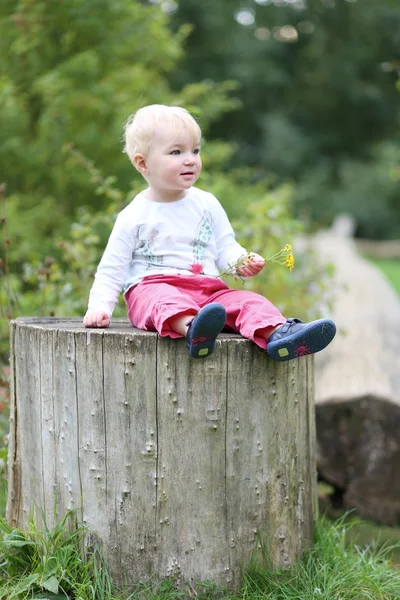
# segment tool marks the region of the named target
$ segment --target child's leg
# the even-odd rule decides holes
[[[209,303],[201,309],[199,304],[203,304],[198,285],[194,285],[191,280],[187,281],[185,290],[185,280],[180,278],[154,277],[143,280],[137,287],[128,291],[125,297],[128,308],[128,315],[132,324],[141,329],[156,331],[162,336],[168,336],[173,338],[185,336],[190,355],[194,358],[205,358],[213,352],[216,338],[225,325],[226,315],[224,307],[217,303]]]
[[[273,304],[260,295],[250,291],[242,290],[224,290],[213,295],[211,300],[220,302],[225,308],[227,312],[227,326],[238,332],[245,337],[252,340],[259,346],[267,351],[272,358],[278,361],[283,361],[318,352],[326,347],[334,338],[336,331],[336,325],[330,319],[321,319],[308,323],[304,323],[298,319],[286,319]]]
[[[187,325],[199,311],[200,307],[190,295],[182,291],[178,287],[157,281],[153,282],[145,279],[138,285],[128,291],[124,297],[128,308],[128,317],[133,326],[143,330],[156,331],[163,337],[168,336],[172,338],[177,338],[185,336],[187,329]]]
[[[267,340],[276,328],[286,322],[286,319],[274,305],[269,300],[257,293],[246,290],[238,290],[226,289],[217,292],[210,297],[210,302],[218,302],[223,305],[227,313],[226,326],[245,337],[252,340],[261,348],[266,349],[267,345]]]
[[[169,319],[169,325],[171,329],[175,332],[179,333],[183,336],[186,336],[189,326],[191,319],[198,313],[185,313],[184,315],[180,314],[176,316]]]

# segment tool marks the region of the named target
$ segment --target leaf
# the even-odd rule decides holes
[[[15,547],[20,547],[29,546],[33,547],[36,546],[36,543],[32,541],[23,541],[17,540],[5,539],[1,544],[2,546]]]
[[[15,587],[11,595],[10,596],[10,600],[13,598],[18,598],[19,595],[26,591],[30,589],[40,576],[38,573],[34,573],[20,580],[18,584]]]
[[[45,593],[43,596],[43,593],[38,594],[40,595],[36,595],[32,597],[32,600],[69,600],[69,596],[63,595],[65,594],[61,594]]]
[[[13,529],[4,517],[0,517],[0,530],[5,532],[6,533],[11,533],[11,532]]]
[[[53,593],[54,594],[58,594],[59,588],[59,581],[54,575],[49,578],[46,581],[42,582],[42,587],[47,590]]]
[[[44,564],[42,576],[45,580],[50,579],[50,577],[54,575],[57,571],[58,566],[58,562],[56,558],[54,557],[50,557]]]

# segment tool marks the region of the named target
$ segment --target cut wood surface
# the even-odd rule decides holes
[[[12,397],[7,518],[12,525],[25,526],[33,507],[38,519],[42,508],[51,525],[55,504],[58,518],[71,508],[77,508],[77,521],[87,526],[93,538],[100,541],[114,582],[140,582],[151,576],[174,576],[183,583],[193,584],[207,579],[221,585],[238,586],[242,568],[248,564],[254,551],[261,556],[260,545],[274,567],[292,564],[312,538],[313,507],[316,495],[314,386],[312,356],[285,363],[276,363],[251,342],[235,335],[221,334],[212,357],[198,361],[189,358],[184,340],[173,340],[132,328],[127,320],[116,319],[108,330],[84,330],[80,319],[43,319],[17,319],[11,323]]]
[[[333,262],[335,269],[332,318],[336,321],[338,333],[331,345],[316,357],[316,398],[318,467],[322,477],[343,491],[345,508],[355,508],[363,516],[393,524],[400,519],[400,299],[386,278],[377,268],[361,257],[352,238],[337,227],[314,237],[312,244],[322,259]]]

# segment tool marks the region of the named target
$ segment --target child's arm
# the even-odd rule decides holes
[[[129,226],[127,226],[127,218],[126,213],[120,213],[117,219],[108,241],[107,246],[97,269],[94,282],[91,289],[89,297],[88,309],[83,321],[84,327],[108,327],[113,310],[117,302],[126,278],[126,274],[131,260],[134,247],[131,231]]]

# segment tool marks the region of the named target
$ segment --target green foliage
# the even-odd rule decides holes
[[[246,160],[269,166],[269,158],[274,160],[273,170],[285,165],[286,153],[292,153],[292,147],[285,145],[283,154],[276,152],[279,135],[270,140],[264,120],[278,118],[288,130],[296,130],[309,150],[308,157],[316,158],[340,154],[365,155],[365,145],[380,140],[383,136],[394,137],[393,124],[398,119],[399,111],[394,84],[396,77],[390,69],[390,62],[398,55],[399,45],[397,33],[400,20],[399,6],[393,2],[374,0],[360,3],[341,0],[334,2],[258,2],[246,7],[238,0],[221,0],[218,4],[210,0],[205,0],[200,4],[194,0],[184,0],[173,14],[173,23],[177,28],[186,22],[193,26],[187,40],[184,59],[172,76],[179,85],[192,78],[232,79],[242,84],[238,94],[244,107],[224,132],[229,117],[224,119],[214,128],[226,138],[241,142]],[[247,25],[240,24],[237,13],[246,8],[250,18]],[[308,156],[301,154],[296,162],[300,166]],[[281,28],[289,25],[289,37]]]
[[[387,142],[376,146],[371,151],[371,159],[364,161],[349,158],[341,161],[337,167],[335,188],[330,185],[331,169],[329,165],[321,165],[305,174],[297,187],[294,200],[297,212],[306,212],[312,219],[328,224],[335,214],[345,212],[353,216],[357,227],[356,233],[362,238],[377,239],[382,238],[395,239],[400,237],[400,197],[398,192],[399,182],[400,147],[392,142]]]
[[[98,210],[106,209],[108,198],[99,190],[95,196],[85,169],[77,168],[75,154],[63,151],[71,144],[97,165],[101,171],[113,174],[122,189],[127,191],[139,184],[140,178],[122,151],[122,127],[128,116],[147,103],[177,103],[186,105],[200,120],[203,130],[207,130],[209,123],[237,106],[236,100],[230,97],[236,86],[233,82],[216,83],[210,80],[191,84],[181,90],[171,91],[168,78],[183,54],[183,42],[190,28],[183,25],[172,35],[166,14],[156,5],[147,6],[139,0],[122,0],[118,2],[73,0],[54,4],[50,12],[46,0],[9,0],[0,6],[0,92],[2,141],[0,145],[1,182],[7,182],[9,231],[14,246],[8,257],[11,265],[34,260],[49,253],[53,244],[52,237],[65,235],[79,208],[85,206]]]
[[[383,547],[379,549],[375,546],[362,548],[347,542],[348,532],[352,525],[346,524],[344,518],[332,524],[326,519],[317,520],[314,546],[306,552],[298,565],[284,571],[272,572],[256,565],[246,574],[243,597],[249,600],[260,600],[265,597],[274,600],[391,600],[396,600],[400,595],[400,572],[392,567],[389,556],[394,547]]]
[[[200,600],[210,600],[217,598],[228,600],[316,600],[397,600],[400,594],[400,572],[392,567],[389,557],[394,548],[370,546],[364,549],[348,541],[349,533],[357,522],[347,523],[344,518],[332,523],[325,519],[318,519],[316,523],[314,546],[305,552],[299,562],[287,569],[275,571],[259,563],[250,565],[244,574],[242,589],[236,593],[220,589],[209,580],[195,586],[198,589],[178,587],[173,579],[158,581],[156,579],[121,590],[112,584],[99,550],[89,552],[82,558],[81,549],[85,546],[87,533],[83,528],[71,529],[74,515],[72,510],[50,530],[44,523],[44,529],[40,531],[32,518],[27,529],[13,529],[4,520],[0,520],[0,600],[26,600],[30,598],[52,600],[131,600],[139,598],[154,600],[177,600],[194,597]]]
[[[93,577],[97,557],[94,553],[83,560],[82,552],[85,530],[74,525],[74,511],[70,511],[50,530],[43,518],[44,530],[39,530],[32,515],[28,528],[23,530],[12,528],[4,519],[0,519],[0,530],[1,534],[0,547],[0,600],[24,600],[30,598],[76,598],[82,600],[93,600],[97,597]]]
[[[61,232],[48,239],[46,251],[43,255],[27,251],[30,260],[26,260],[17,243],[13,240],[9,230],[9,222],[16,228],[18,220],[9,217],[8,200],[3,192],[2,196],[3,208],[2,235],[3,244],[0,248],[4,254],[3,262],[0,266],[0,340],[0,356],[4,361],[8,351],[8,323],[10,319],[20,316],[84,315],[86,309],[88,295],[97,265],[103,251],[117,213],[117,207],[122,201],[122,192],[114,187],[112,178],[104,178],[91,162],[76,150],[69,148],[74,157],[76,168],[83,168],[88,178],[98,194],[102,194],[110,200],[107,210],[94,213],[87,207],[81,207],[77,214],[77,219],[70,226],[67,238],[61,238]],[[26,244],[29,250],[29,239]]]
[[[400,119],[400,105],[396,87],[398,72],[400,9],[397,0],[331,1],[252,2],[246,5],[238,0],[204,1],[186,0],[180,3],[172,18],[176,28],[187,22],[192,26],[184,57],[172,74],[174,85],[182,85],[185,81],[206,77],[218,81],[229,77],[241,84],[235,95],[242,102],[234,117],[225,113],[213,126],[213,136],[235,143],[241,150],[231,158],[233,163],[256,166],[259,171],[272,176],[276,183],[292,179],[301,189],[296,199],[297,215],[307,214],[318,224],[330,223],[334,215],[345,205],[357,219],[359,235],[383,238],[399,236],[400,204],[390,177],[395,150],[399,153],[398,130]],[[240,24],[240,14],[245,15],[248,24]],[[393,148],[389,155],[383,148]]]
[[[47,1],[9,0],[0,7],[0,51],[3,58],[0,65],[0,97],[6,109],[1,111],[0,122],[5,141],[0,147],[0,160],[7,176],[9,193],[20,192],[31,206],[47,196],[52,197],[58,213],[67,212],[87,201],[88,188],[86,178],[69,168],[70,164],[62,152],[63,145],[72,141],[99,164],[108,164],[110,171],[129,182],[132,174],[127,163],[121,155],[121,125],[131,113],[140,106],[161,97],[168,101],[171,97],[165,77],[181,55],[185,27],[174,36],[168,31],[166,15],[156,7],[146,7],[140,1],[123,0],[113,3],[102,0],[73,0],[55,4],[50,12]]]
[[[108,199],[99,192],[95,197],[86,170],[77,167],[74,154],[64,152],[65,146],[72,143],[102,169],[117,178],[122,189],[130,190],[132,181],[139,178],[126,156],[122,154],[122,126],[129,115],[141,106],[154,102],[172,103],[176,100],[184,103],[204,105],[209,114],[217,116],[231,104],[226,95],[232,84],[219,85],[211,82],[188,87],[186,99],[184,90],[173,94],[166,78],[182,55],[182,43],[189,28],[183,27],[173,35],[168,28],[166,14],[158,6],[146,6],[138,0],[123,0],[113,3],[95,0],[54,3],[50,12],[46,1],[10,0],[0,5],[0,92],[2,141],[0,145],[1,182],[7,182],[9,239],[14,243],[8,258],[11,266],[34,260],[49,253],[56,235],[62,236],[69,230],[70,222],[81,205],[104,210]]]

